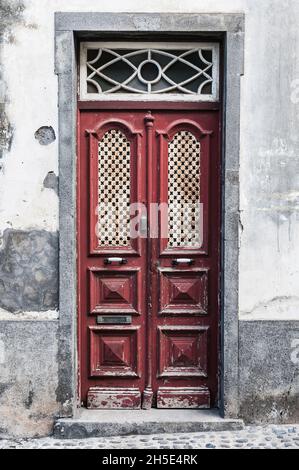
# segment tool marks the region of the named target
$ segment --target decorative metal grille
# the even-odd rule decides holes
[[[108,94],[150,95],[152,97],[160,94],[191,96],[208,100],[217,98],[218,62],[218,46],[214,44],[208,45],[176,44],[165,46],[140,47],[130,48],[124,44],[113,47],[113,43],[104,44],[88,43],[83,43],[81,58],[81,96],[85,99],[95,99]]]
[[[113,246],[125,246],[129,244],[130,234],[130,143],[122,132],[118,130],[112,129],[105,133],[98,146],[99,164],[98,172],[99,184],[99,188],[98,199],[99,203],[98,210],[99,221],[98,226],[98,236],[100,245]]]
[[[200,245],[199,219],[200,215],[200,142],[196,139],[192,133],[185,131],[178,131],[168,145],[168,247],[195,247]]]

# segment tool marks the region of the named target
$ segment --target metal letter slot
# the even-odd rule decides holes
[[[110,258],[105,258],[104,260],[104,264],[110,264],[114,263],[125,264],[127,263],[127,259],[119,257],[108,257]]]
[[[177,266],[175,265],[183,264],[187,264],[192,265],[194,262],[194,260],[190,258],[180,258],[176,259],[173,259],[172,261],[172,265]]]
[[[132,322],[132,316],[128,315],[117,316],[113,315],[107,316],[109,315],[103,315],[99,316],[99,314],[96,319],[96,323],[99,324],[131,324]]]

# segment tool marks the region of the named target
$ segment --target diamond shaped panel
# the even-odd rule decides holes
[[[208,270],[202,270],[184,272],[164,269],[160,271],[160,290],[161,294],[160,305],[160,314],[180,314],[187,315],[191,314],[196,315],[208,313]]]
[[[121,327],[115,326],[111,327],[102,326],[98,327],[90,327],[90,370],[91,376],[130,377],[139,377],[139,359],[137,355],[139,339],[139,327]]]
[[[161,326],[159,329],[159,377],[176,377],[207,377],[207,339],[208,327],[204,326]]]
[[[126,345],[124,340],[107,338],[102,338],[103,358],[103,365],[118,365],[122,366],[124,365],[128,365],[125,359],[125,349]]]
[[[171,355],[170,357],[171,361],[171,365],[175,367],[180,366],[186,367],[189,366],[196,366],[196,360],[195,362],[196,354],[196,340],[188,339],[187,341],[183,338],[173,338],[171,346]]]
[[[99,279],[100,289],[102,289],[103,295],[103,300],[110,302],[119,302],[119,301],[127,303],[130,302],[130,279],[111,279],[103,278]]]
[[[138,314],[137,290],[138,288],[138,271],[114,271],[96,270],[94,269],[90,271],[90,313],[96,313],[100,312],[105,313],[121,313]]]

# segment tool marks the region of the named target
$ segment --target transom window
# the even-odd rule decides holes
[[[112,99],[162,99],[173,99],[214,101],[218,99],[219,65],[219,48],[217,43],[145,43],[141,44],[125,43],[113,43],[85,42],[81,45],[80,70],[80,99],[87,100]]]

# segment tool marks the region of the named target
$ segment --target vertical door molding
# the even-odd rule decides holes
[[[151,215],[150,206],[153,201],[153,192],[152,187],[154,174],[152,174],[153,168],[153,129],[155,117],[149,111],[144,118],[144,122],[146,130],[146,150],[147,172],[147,193],[148,215],[148,232],[151,232]],[[153,398],[152,377],[153,370],[152,361],[152,337],[153,333],[152,328],[152,308],[147,308],[146,331],[146,386],[143,393],[142,408],[146,410],[152,407]],[[152,253],[152,240],[148,233],[147,241],[148,243],[148,249],[147,253],[148,259],[148,267],[151,273]],[[151,307],[152,301],[152,283],[148,283],[148,297],[149,295],[148,303]]]

